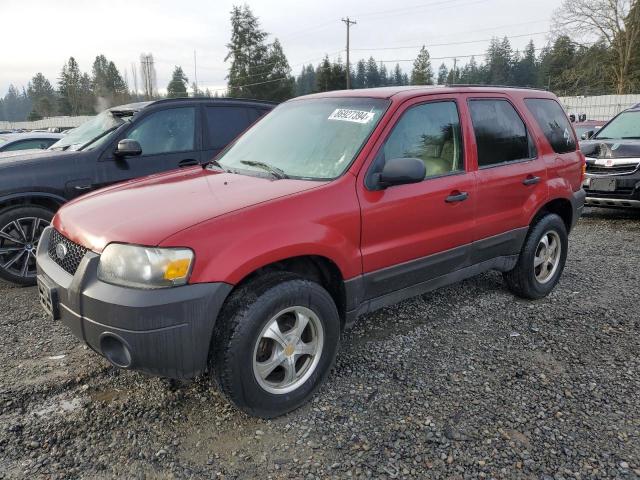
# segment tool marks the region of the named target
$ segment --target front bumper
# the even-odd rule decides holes
[[[187,285],[173,288],[148,290],[128,288],[105,283],[96,278],[99,255],[89,251],[85,254],[75,274],[71,275],[61,268],[49,255],[51,226],[43,232],[38,248],[37,257],[39,284],[49,286],[53,291],[56,298],[60,320],[71,329],[72,333],[98,353],[104,356],[118,367],[138,370],[150,374],[173,378],[191,378],[201,373],[206,369],[213,327],[218,314],[232,286],[225,283],[211,283]]]
[[[587,173],[585,179],[583,186],[587,194],[586,205],[590,206],[605,207],[615,207],[640,208],[640,169],[637,169],[634,173],[601,175]]]

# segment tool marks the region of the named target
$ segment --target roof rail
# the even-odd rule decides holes
[[[517,86],[509,85],[480,84],[457,84],[459,83],[453,84],[448,83],[444,85],[447,87],[476,87],[495,88],[518,89],[532,90],[541,91],[548,91],[547,89],[534,87]]]
[[[151,100],[154,104],[161,103],[166,103],[180,100],[199,101],[217,101],[221,100],[228,101],[253,102],[267,104],[277,105],[280,103],[275,101],[255,99],[245,98],[223,97],[176,97],[174,98],[164,98],[155,100]]]

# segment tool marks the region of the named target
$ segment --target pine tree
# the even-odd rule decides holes
[[[40,118],[54,116],[56,113],[56,96],[55,91],[48,79],[43,74],[39,72],[29,81],[27,92],[33,106],[31,113]]]
[[[332,78],[332,74],[331,63],[329,60],[328,56],[325,56],[321,63],[317,66],[316,73],[317,85],[318,91],[327,91],[331,90]]]
[[[381,62],[379,68],[379,85],[382,86],[386,86],[388,83],[388,74],[387,69],[384,63]]]
[[[78,65],[74,57],[70,57],[67,63],[63,66],[59,80],[58,86],[59,94],[60,112],[66,115],[76,116],[80,114],[81,108],[81,103],[82,75]]]
[[[447,66],[443,63],[439,66],[438,72],[438,76],[437,81],[438,85],[443,85],[447,83],[447,79],[449,71],[448,70]]]
[[[295,80],[290,73],[290,67],[279,40],[276,38],[269,48],[269,54],[267,58],[267,64],[270,71],[266,78],[267,83],[264,88],[265,92],[265,98],[275,101],[284,101],[294,96]]]
[[[242,96],[256,98],[265,98],[262,94],[264,90],[263,83],[270,72],[265,67],[269,54],[266,43],[267,33],[260,28],[259,22],[246,4],[242,7],[234,6],[231,13],[232,36],[230,41],[227,45],[228,52],[224,60],[231,61],[228,77],[228,96],[233,97]]]
[[[372,88],[380,86],[380,75],[377,64],[374,58],[371,57],[367,60],[366,65],[365,84],[367,88]]]
[[[403,74],[401,69],[398,63],[397,62],[394,68],[393,75],[394,80],[393,84],[397,86],[401,86],[405,84],[403,80]]]
[[[426,47],[423,45],[413,65],[413,69],[411,75],[411,85],[429,85],[433,84],[433,72],[431,68],[430,57]]]
[[[172,78],[167,87],[167,97],[169,98],[188,97],[187,91],[188,79],[180,66],[175,66],[172,76]]]
[[[364,59],[360,59],[357,63],[356,68],[355,80],[354,84],[354,88],[360,89],[362,88],[366,88],[366,64]]]

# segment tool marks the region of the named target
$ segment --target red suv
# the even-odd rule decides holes
[[[552,93],[534,90],[456,86],[439,88],[389,88],[324,93],[290,100],[273,110],[208,165],[152,176],[92,193],[61,208],[37,247],[38,283],[41,302],[54,319],[60,318],[81,339],[116,366],[174,378],[192,377],[207,371],[234,404],[255,416],[274,417],[304,404],[326,377],[334,361],[343,329],[360,315],[489,270],[500,270],[512,292],[529,300],[544,297],[554,288],[565,265],[569,232],[580,216],[585,195],[581,187],[585,163],[567,116]]]

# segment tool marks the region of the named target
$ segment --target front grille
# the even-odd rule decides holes
[[[587,164],[587,168],[586,171],[591,174],[605,175],[628,174],[635,172],[638,168],[639,165],[626,165],[607,167],[591,164]]]
[[[60,234],[57,230],[53,229],[51,234],[48,252],[50,258],[68,273],[74,276],[81,262],[81,261],[88,249],[80,245],[73,242]],[[58,254],[57,248],[60,243],[66,247],[66,255],[61,259]]]

